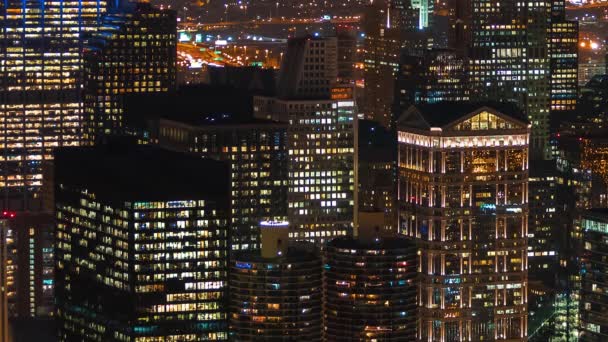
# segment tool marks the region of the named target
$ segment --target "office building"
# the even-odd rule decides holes
[[[327,244],[324,251],[323,293],[324,299],[324,341],[351,340],[415,341],[417,316],[416,297],[416,274],[418,266],[415,242],[392,234],[381,227],[383,214],[382,212],[374,225],[360,224],[357,238],[349,237],[337,237]]]
[[[99,19],[105,12],[108,4],[105,0],[43,1],[10,1],[0,4],[0,54],[0,116],[4,126],[1,138],[6,143],[1,146],[0,153],[3,157],[0,166],[2,170],[0,177],[1,200],[4,208],[15,210],[34,210],[39,208],[38,193],[42,181],[41,166],[43,161],[52,159],[52,150],[57,147],[79,145],[81,137],[82,100],[81,95],[83,38],[96,29]]]
[[[395,110],[405,109],[414,104],[430,104],[442,102],[463,102],[469,100],[469,90],[465,59],[458,55],[455,50],[443,49],[432,49],[417,51],[405,51],[401,56],[395,92]]]
[[[608,273],[605,261],[605,256],[608,251],[608,247],[606,243],[608,235],[608,211],[604,209],[591,209],[584,213],[582,222],[584,247],[581,257],[582,265],[581,272],[582,284],[580,294],[579,318],[580,322],[579,341],[586,342],[598,342],[608,340],[608,323],[605,315],[608,308],[608,296],[606,288],[606,280]]]
[[[419,313],[418,340],[465,341],[500,340],[525,341],[527,337],[527,319],[528,263],[527,259],[528,215],[528,148],[530,128],[525,116],[514,107],[504,104],[445,103],[441,104],[412,106],[403,113],[398,122],[400,232],[418,241],[420,272],[418,299]]]
[[[10,283],[14,281],[14,269],[10,263],[9,265],[9,249],[8,244],[12,238],[11,234],[9,234],[8,221],[9,218],[3,217],[0,228],[0,342],[9,342],[9,308],[8,304],[9,290]]]
[[[608,117],[608,75],[594,75],[585,85],[580,88],[579,109],[579,113],[580,113],[592,122],[595,127],[606,127]]]
[[[125,105],[126,97],[131,95],[156,94],[174,91],[177,83],[176,48],[177,24],[175,11],[154,9],[149,3],[127,3],[116,9],[112,9],[103,19],[98,31],[90,38],[85,50],[84,59],[85,69],[84,90],[84,140],[89,144],[95,143],[96,136],[111,134],[124,134],[128,132],[125,121]]]
[[[195,154],[208,158],[225,161],[230,164],[231,190],[231,244],[233,250],[259,249],[259,222],[270,220],[285,220],[287,215],[288,170],[287,137],[287,123],[276,122],[233,114],[221,114],[202,117],[198,115],[180,115],[173,111],[165,114],[167,118],[160,119],[156,130],[158,134],[157,140],[160,145],[176,150]]]
[[[565,264],[559,261],[566,261],[569,250],[568,234],[563,234],[569,231],[573,223],[571,215],[573,208],[573,202],[564,175],[558,171],[555,160],[541,160],[530,163],[529,188],[528,251],[529,280],[541,282],[544,286],[558,290],[558,283],[567,278],[559,266]]]
[[[287,100],[276,98],[264,98],[256,97],[254,107],[262,110],[256,110],[256,116],[266,118],[288,118],[289,124],[287,130],[288,156],[288,218],[291,224],[292,238],[321,242],[337,236],[350,234],[352,230],[354,199],[354,123],[356,117],[356,108],[350,87],[335,88],[341,99],[343,94],[345,99]]]
[[[531,142],[530,147],[534,157],[548,158],[549,121],[550,107],[550,62],[548,38],[550,30],[550,2],[519,2],[509,1],[497,6],[485,0],[477,0],[472,2],[470,22],[466,23],[471,29],[471,39],[469,57],[469,68],[470,86],[472,90],[471,97],[472,101],[513,101],[519,105],[532,124]]]
[[[591,170],[592,174],[597,178],[597,182],[595,182],[594,192],[596,192],[595,201],[592,202],[594,206],[608,206],[608,194],[606,190],[608,189],[608,139],[606,139],[606,134],[608,131],[605,130],[597,135],[589,135],[584,138],[579,138],[582,150],[581,157],[581,165],[584,169]]]
[[[289,222],[265,221],[260,223],[262,246],[259,252],[238,252],[231,261],[230,272],[230,294],[231,298],[230,313],[231,338],[236,341],[320,341],[322,329],[322,272],[321,259],[313,245],[301,245],[289,242]]]
[[[337,81],[338,73],[338,41],[336,37],[319,38],[308,36],[306,37],[289,39],[287,49],[282,61],[281,70],[278,81],[277,92],[278,97],[292,99],[296,98],[301,99],[310,99],[327,98]]]
[[[419,29],[419,20],[418,11],[415,7],[424,5],[423,7],[428,8],[427,0],[413,1],[410,5],[402,1],[375,1],[366,7],[363,23],[363,29],[365,33],[365,40],[363,50],[364,78],[364,101],[362,108],[366,118],[378,122],[387,128],[392,127],[394,122],[392,107],[394,99],[395,80],[399,69],[400,55],[403,48],[409,49],[426,48],[427,44],[427,38],[425,32]]]
[[[576,109],[578,94],[578,34],[579,36],[578,22],[565,20],[565,9],[563,10],[564,15],[556,16],[552,17],[549,35],[550,83],[550,89],[551,111],[571,111]]]
[[[164,150],[156,147],[113,141],[106,145],[61,149],[55,152],[55,198],[56,202],[55,261],[55,297],[60,341],[91,340],[95,341],[228,340],[227,309],[229,198],[230,183],[228,166],[224,163]]]
[[[403,34],[400,27],[392,27],[390,14],[388,11],[389,5],[379,1],[371,4],[367,7],[363,22],[365,37],[363,56],[364,70],[364,102],[362,106],[366,118],[380,123],[387,128],[392,127],[392,108],[395,79],[399,64],[399,59],[403,38]]]
[[[279,79],[279,91],[277,97],[255,96],[253,102],[254,117],[288,123],[287,132],[288,156],[288,220],[291,225],[291,238],[312,241],[320,243],[337,236],[346,235],[352,232],[355,183],[354,178],[354,155],[355,134],[354,130],[357,110],[353,85],[336,85],[336,71],[337,58],[334,52],[335,38],[322,38],[302,37],[290,41]]]
[[[54,315],[54,256],[53,243],[54,219],[52,213],[36,212],[6,212],[10,217],[8,231],[9,238],[7,242],[8,256],[9,286],[8,305],[11,318],[46,318]]]

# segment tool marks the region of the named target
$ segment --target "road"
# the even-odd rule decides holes
[[[197,23],[187,22],[178,24],[178,29],[193,30],[198,30],[202,29],[204,30],[221,28],[222,27],[232,27],[234,26],[243,27],[265,25],[288,25],[311,24],[320,24],[324,23],[341,24],[355,24],[360,22],[361,17],[347,17],[343,18],[333,18],[328,20],[320,18],[279,18],[267,20],[234,21],[211,23]]]

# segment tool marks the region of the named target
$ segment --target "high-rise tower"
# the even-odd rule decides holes
[[[108,145],[60,149],[55,154],[55,189],[57,226],[55,231],[56,301],[60,341],[93,340],[97,341],[172,340],[227,340],[227,276],[230,178],[227,164],[144,145],[135,145],[113,142]]]
[[[279,84],[279,97],[254,97],[254,116],[261,118],[288,122],[287,130],[289,186],[288,193],[288,220],[292,226],[291,238],[318,242],[323,242],[337,236],[350,234],[352,230],[355,185],[354,180],[354,131],[356,116],[354,86],[337,84],[337,71],[336,38],[323,38],[303,37],[293,39],[289,44],[283,63]]]
[[[529,126],[524,116],[511,106],[444,103],[446,104],[412,106],[398,119],[400,232],[418,241],[420,272],[418,299],[420,313],[417,338],[422,341],[471,341],[494,340],[527,341],[527,268],[528,158]]]
[[[0,3],[0,102],[0,118],[2,125],[0,132],[0,184],[1,200],[6,208],[17,210],[37,208],[35,203],[42,180],[41,163],[52,158],[52,150],[57,147],[79,145],[81,137],[81,123],[82,107],[81,94],[82,72],[82,51],[85,38],[95,30],[108,5],[105,0],[31,1],[8,0]]]
[[[148,3],[127,3],[122,6],[109,12],[103,19],[100,27],[87,44],[85,53],[84,104],[84,139],[87,144],[94,143],[96,136],[110,134],[124,134],[126,129],[125,108],[125,97],[134,94],[139,95],[165,93],[174,91],[177,83],[176,54],[176,34],[177,26],[175,11],[156,9]]]
[[[509,1],[497,3],[485,0],[472,0],[472,14],[468,16],[470,29],[469,55],[469,63],[470,85],[472,90],[471,99],[475,101],[513,101],[524,111],[532,125],[531,141],[530,148],[534,155],[543,158],[548,156],[550,96],[550,72],[548,35],[550,22],[549,13],[549,2],[525,2]]]

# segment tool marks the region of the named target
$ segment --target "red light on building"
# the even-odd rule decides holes
[[[3,215],[4,218],[12,218],[16,217],[16,213],[14,212],[7,211],[3,211],[2,215]]]

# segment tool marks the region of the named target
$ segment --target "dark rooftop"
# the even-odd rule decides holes
[[[198,114],[181,112],[179,113],[173,113],[170,115],[163,116],[164,119],[175,121],[194,126],[221,126],[244,125],[271,125],[287,127],[287,123],[281,123],[269,120],[261,119],[249,115],[226,113],[204,114]]]
[[[350,237],[338,237],[327,243],[328,247],[354,249],[371,250],[392,249],[407,249],[415,247],[415,242],[405,237],[396,236],[394,237],[381,237],[376,241],[367,241],[359,239],[355,239]]]
[[[608,75],[594,75],[588,82],[585,86],[585,88],[607,88],[608,90]]]
[[[396,139],[394,136],[394,132],[389,131],[381,125],[373,121],[367,120],[359,120],[358,129],[359,158],[361,162],[389,162],[396,161],[397,153],[397,148]]]
[[[176,92],[164,94],[131,94],[125,97],[125,115],[127,127],[146,127],[149,120],[155,121],[159,118],[175,119],[181,117],[203,117],[220,114],[228,114],[235,117],[253,117],[253,96],[250,92],[230,86],[193,85],[180,87]]]
[[[318,260],[320,260],[319,253],[315,246],[309,243],[301,242],[293,243],[295,242],[290,242],[286,255],[280,256],[273,258],[263,258],[258,250],[257,252],[245,251],[235,252],[233,260],[237,262],[248,262],[271,263],[285,263],[308,262]]]
[[[608,223],[608,208],[593,208],[587,210],[583,213],[583,217],[597,219],[604,222]]]
[[[415,105],[430,125],[436,127],[441,127],[459,119],[459,118],[480,108],[485,107],[489,107],[524,123],[528,123],[528,120],[525,115],[516,104],[508,102],[440,102],[442,103]]]
[[[226,201],[229,195],[229,168],[225,163],[170,151],[149,145],[137,145],[120,141],[113,141],[106,144],[93,147],[69,147],[57,149],[55,153],[55,185],[63,184],[91,190],[99,196],[112,200],[122,201],[127,200],[175,200],[198,199],[215,199]]]
[[[530,160],[529,171],[530,177],[534,177],[547,176],[554,175],[558,173],[556,164],[556,160]]]

